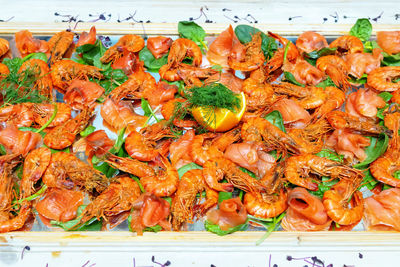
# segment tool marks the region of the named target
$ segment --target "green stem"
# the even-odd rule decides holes
[[[270,235],[271,233],[277,229],[281,220],[282,220],[286,213],[285,212],[278,216],[279,217],[274,218],[272,225],[269,227],[267,227],[267,231],[256,243],[257,246],[264,242]]]
[[[149,109],[151,114],[146,121],[144,125],[144,127],[147,126],[152,117],[154,117],[157,122],[161,122],[160,121],[155,114],[155,112],[157,112],[159,108],[159,106],[153,111],[151,107],[150,106],[149,104]]]
[[[47,185],[44,184],[36,193],[28,197],[18,200],[13,201],[12,204],[20,204],[25,201],[31,201],[41,196],[47,189],[48,188]]]
[[[37,133],[39,133],[49,126],[53,120],[54,120],[56,116],[58,111],[58,107],[56,103],[54,103],[54,110],[52,116],[50,118],[42,127],[35,131]]]
[[[287,59],[287,55],[289,47],[292,42],[290,41],[288,41],[287,46],[286,44],[284,54],[283,63],[285,63]]]
[[[134,176],[131,176],[131,178],[137,182],[140,189],[142,193],[145,193],[146,192],[138,177]]]
[[[209,50],[207,46],[204,42],[203,40],[199,40],[199,41],[206,51],[208,51]]]

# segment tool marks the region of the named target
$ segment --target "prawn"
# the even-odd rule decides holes
[[[256,217],[263,218],[272,218],[277,216],[285,211],[288,207],[287,202],[287,193],[284,189],[280,189],[277,195],[273,194],[269,195],[265,193],[259,194],[249,193],[245,193],[243,203],[246,208],[248,213]]]
[[[112,167],[134,175],[140,178],[143,177],[154,176],[155,172],[149,165],[145,163],[135,159],[119,157],[109,153],[106,157],[104,161],[110,165]]]
[[[145,43],[144,39],[141,36],[130,34],[121,37],[118,41],[118,42],[108,49],[100,59],[101,63],[106,63],[113,62],[121,57],[123,54],[122,52],[123,48],[130,52],[134,53],[138,52],[143,49]]]
[[[329,47],[332,48],[337,48],[337,54],[341,55],[348,54],[363,53],[364,49],[363,43],[362,42],[358,37],[350,35],[345,35],[339,37],[332,42],[330,43]]]
[[[52,81],[49,68],[46,62],[42,60],[38,59],[29,59],[22,64],[17,73],[25,73],[29,77],[33,76],[34,84],[33,88],[39,91],[39,94],[43,96],[48,99],[52,99],[52,94],[53,88]]]
[[[272,85],[264,82],[260,82],[259,80],[249,77],[243,81],[243,85],[242,89],[246,96],[246,105],[247,109],[252,110],[257,110],[263,107],[270,105],[276,101],[277,99],[274,93]]]
[[[63,31],[59,32],[54,35],[49,39],[48,44],[50,55],[50,65],[52,65],[56,62],[62,60],[63,57],[69,57],[73,50],[69,47],[74,47],[73,45],[74,33],[70,31]]]
[[[126,212],[126,217],[129,216],[127,212],[131,210],[135,201],[141,194],[139,186],[137,182],[131,178],[123,176],[124,177],[116,177],[105,190],[90,203],[86,207],[82,212],[82,216],[78,224],[72,228],[72,229],[79,225],[88,221],[94,217],[100,220],[102,217],[106,222],[113,221],[109,219],[116,216]],[[117,224],[113,222],[111,228],[115,227]]]
[[[22,104],[11,105],[7,105],[1,108],[0,109],[0,122],[4,122],[7,125],[13,125],[19,128],[20,127],[30,127],[34,121],[34,114],[32,110],[32,104],[30,103],[20,103]]]
[[[77,187],[84,190],[93,195],[99,194],[105,190],[109,184],[107,177],[89,165],[83,162],[72,154],[64,152],[58,152],[51,155],[50,163],[45,172],[42,178],[44,184],[45,184],[49,187],[55,187],[67,189],[73,189]]]
[[[161,161],[165,168],[164,170],[161,170],[154,174],[150,176],[140,177],[140,181],[147,192],[159,197],[163,197],[170,196],[177,190],[179,182],[179,176],[176,168],[171,165],[167,158],[161,156]]]
[[[291,62],[295,60],[299,57],[299,52],[294,44],[292,43],[287,39],[277,34],[268,31],[268,35],[281,43],[284,47],[285,48],[280,48],[275,52],[273,58],[269,59],[266,65],[267,73],[269,74],[277,70],[283,66],[284,62],[284,54],[286,46],[289,45],[289,46],[287,50],[287,59],[290,63]]]
[[[68,87],[73,80],[78,79],[87,79],[88,77],[100,79],[104,77],[101,73],[99,68],[92,66],[77,63],[68,59],[64,60],[60,60],[55,63],[51,66],[51,77],[53,82],[53,86],[55,86],[62,92],[60,93],[65,93],[66,88]]]
[[[362,219],[364,210],[363,205],[364,201],[363,200],[362,193],[359,191],[352,192],[358,188],[356,187],[349,182],[351,181],[343,180],[334,185],[331,189],[325,192],[323,198],[323,204],[325,208],[328,215],[332,220],[341,225],[349,225],[357,223]],[[349,207],[349,198],[352,201],[350,209]]]
[[[17,129],[14,125],[10,125],[0,130],[0,144],[3,145],[7,152],[8,153],[16,154],[20,154],[24,156],[30,151],[36,148],[36,147],[42,139],[41,134],[30,131],[21,131]]]
[[[378,91],[387,91],[391,92],[396,91],[400,89],[400,82],[395,82],[393,81],[400,77],[400,66],[385,66],[387,67],[383,67],[377,68],[370,72],[367,78],[367,85],[374,89]]]
[[[345,61],[341,58],[337,56],[333,55],[329,55],[327,56],[319,57],[316,63],[317,68],[319,69],[329,76],[337,87],[344,89],[345,91],[351,87],[350,84],[347,79],[347,76],[349,72],[349,69]]]
[[[240,169],[235,163],[228,159],[223,157],[219,157],[206,161],[203,167],[203,174],[205,181],[209,187],[217,191],[229,192],[233,191],[234,187],[238,188],[246,192],[262,192],[266,190],[265,186],[259,181],[253,178],[246,173],[240,170]],[[227,179],[228,183],[219,183],[224,177]]]
[[[323,104],[318,107],[312,115],[312,120],[314,121],[319,120],[319,119],[324,117],[330,112],[341,107],[345,101],[346,97],[345,93],[341,90],[335,87],[326,87],[324,91],[326,96],[326,99]]]
[[[380,47],[387,53],[391,55],[394,54],[400,53],[400,31],[378,31],[377,33],[376,31],[377,42],[379,46]]]
[[[35,123],[36,123],[41,126],[45,125],[50,119],[52,115],[54,112],[54,105],[52,104],[33,104],[33,115]],[[55,127],[64,123],[70,119],[71,119],[71,110],[70,106],[64,103],[57,103],[59,102],[55,103],[57,106],[57,112],[55,117],[52,121],[47,127]]]
[[[8,67],[6,67],[8,66],[2,63],[0,63],[0,81],[8,76],[10,72]]]
[[[93,108],[85,108],[74,118],[69,119],[64,123],[55,127],[48,132],[44,138],[44,144],[50,148],[57,149],[63,149],[72,145],[75,139],[76,135],[85,129],[89,122],[89,121],[93,114]]]
[[[380,125],[373,119],[365,117],[357,117],[349,114],[339,110],[335,110],[337,111],[332,111],[327,114],[326,117],[328,121],[332,126],[333,128],[338,129],[349,129],[357,131],[363,134],[374,135],[378,135],[381,133],[385,133],[391,136],[391,131]]]
[[[211,139],[216,137],[216,134],[212,133],[207,133],[203,134],[195,135],[192,142],[190,149],[190,155],[193,161],[194,162],[199,165],[203,166],[206,161],[211,159],[212,158],[219,157],[223,156],[223,152],[218,149],[217,146],[213,146],[211,142],[208,142],[208,144],[204,144],[204,143],[207,139]]]
[[[262,39],[261,37],[261,33],[257,33],[252,36],[252,40],[245,45],[245,54],[243,60],[239,60],[233,57],[229,56],[228,59],[228,63],[229,67],[235,70],[246,71],[251,71],[260,68],[264,64],[265,58],[264,54],[261,48]]]
[[[0,57],[6,56],[9,51],[9,43],[6,39],[0,38]]]
[[[327,176],[333,179],[339,178],[340,179],[355,180],[363,177],[361,171],[352,168],[340,163],[325,158],[310,154],[300,154],[302,155],[292,156],[286,160],[286,168],[284,172],[285,178],[290,182],[296,185],[301,186],[310,190],[314,191],[318,189],[318,184],[314,182],[312,177],[309,173],[321,176]]]

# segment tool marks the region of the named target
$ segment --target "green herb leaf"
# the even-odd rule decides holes
[[[327,76],[327,78],[323,81],[316,85],[316,87],[320,87],[325,88],[331,86],[336,87],[335,83],[333,82],[329,76]]]
[[[378,96],[382,98],[385,102],[389,102],[390,100],[393,96],[391,93],[387,92],[381,92],[383,93],[379,93]]]
[[[305,85],[297,81],[292,73],[285,71],[284,72],[284,76],[287,81],[298,86],[305,87]]]
[[[7,154],[7,152],[5,148],[1,143],[0,146],[0,154],[3,155]]]
[[[179,179],[183,178],[182,177],[187,171],[195,169],[202,169],[202,167],[192,162],[190,163],[189,163],[181,167],[176,171],[178,171]]]
[[[102,227],[102,225],[101,221],[98,221],[95,217],[84,223],[80,225],[72,230],[70,229],[72,228],[79,224],[81,217],[83,211],[87,205],[82,205],[78,207],[77,212],[77,218],[66,222],[62,222],[56,221],[54,220],[50,221],[51,225],[59,227],[66,231],[100,231]]]
[[[219,226],[220,225],[213,224],[207,220],[206,220],[204,224],[205,229],[210,232],[214,233],[220,236],[224,236],[231,233],[238,231],[245,231],[248,227],[248,220],[243,224],[233,227],[227,230],[221,230]]]
[[[44,53],[39,52],[37,53],[32,53],[26,56],[22,59],[22,62],[24,62],[31,59],[38,59],[42,60],[47,63],[48,59],[46,54]]]
[[[369,169],[365,171],[364,172],[364,178],[361,184],[366,187],[370,190],[374,189],[379,183],[372,175]]]
[[[239,167],[240,170],[245,173],[252,177],[252,178],[259,179],[254,173],[242,167]]]
[[[383,56],[382,65],[387,66],[400,66],[400,53],[391,55],[386,53],[387,52],[383,52]]]
[[[139,59],[144,62],[144,66],[148,69],[148,71],[154,72],[158,72],[158,71],[163,65],[167,64],[168,60],[168,53],[164,55],[160,58],[156,59],[147,47],[144,47],[139,53]]]
[[[389,141],[389,137],[385,134],[384,133],[380,134],[378,138],[368,136],[368,137],[371,141],[370,145],[369,146],[365,148],[365,152],[367,156],[367,157],[364,161],[353,166],[355,168],[360,169],[364,169],[368,167],[368,165],[374,161],[382,155],[386,150],[388,146]]]
[[[207,51],[209,49],[208,48],[204,40],[206,34],[203,28],[194,22],[192,21],[180,21],[178,24],[178,30],[180,37],[189,39],[193,41],[200,47]]]
[[[248,25],[239,25],[235,27],[235,34],[239,40],[242,44],[246,44],[250,42],[252,40],[252,36],[257,33],[261,32],[262,43],[261,47],[264,53],[265,58],[268,59],[272,57],[274,53],[278,48],[278,46],[274,38],[267,36],[267,35],[256,28]]]
[[[315,60],[319,58],[324,56],[336,54],[335,53],[337,49],[338,48],[333,48],[325,47],[318,50],[316,50],[309,53],[305,53],[304,56],[310,59],[315,59]]]
[[[96,127],[92,125],[88,125],[90,126],[87,126],[84,130],[80,132],[80,135],[83,137],[85,137],[89,135],[95,131],[96,129]]]
[[[219,205],[222,201],[227,200],[232,198],[233,196],[232,192],[228,192],[220,191],[218,195],[218,203]]]
[[[36,132],[38,129],[31,127],[19,127],[18,129],[21,131],[27,131]],[[46,134],[45,132],[39,132],[39,133],[42,137],[43,139]]]
[[[264,117],[264,119],[268,120],[268,121],[280,129],[281,131],[286,132],[284,125],[283,119],[281,113],[278,111],[276,110],[271,112]]]
[[[329,177],[322,177],[321,180],[322,182],[318,184],[318,190],[314,191],[309,191],[309,193],[318,197],[322,199],[323,196],[326,191],[330,190],[332,186],[339,182],[339,180],[337,179],[331,180],[331,178]]]
[[[358,19],[355,24],[351,29],[349,34],[358,38],[362,41],[364,42],[369,40],[372,32],[372,25],[369,20],[370,19],[364,18],[360,18],[362,19]]]
[[[255,216],[248,215],[248,219],[251,221],[261,225],[267,230],[265,234],[256,242],[256,245],[260,245],[261,243],[265,241],[266,237],[267,239],[271,233],[279,228],[281,220],[283,219],[286,214],[286,212],[283,212],[283,213],[273,218],[266,219],[254,217]]]
[[[368,81],[367,80],[368,75],[367,74],[363,74],[361,78],[358,79],[354,78],[349,79],[349,82],[356,84],[364,84]]]
[[[330,160],[343,163],[343,160],[344,156],[342,155],[337,154],[335,151],[328,149],[322,149],[321,151],[315,154],[315,155],[320,157],[324,157]]]
[[[10,73],[18,73],[18,71],[20,68],[23,62],[23,60],[21,58],[15,57],[11,59],[9,58],[4,58],[2,62],[4,64],[9,68]]]

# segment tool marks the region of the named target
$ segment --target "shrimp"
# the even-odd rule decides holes
[[[335,87],[326,87],[324,91],[325,91],[326,97],[326,101],[319,107],[318,107],[312,115],[312,120],[314,121],[319,120],[319,119],[324,117],[330,112],[341,107],[344,102],[346,98],[346,97],[345,93],[341,90]]]
[[[147,120],[147,117],[139,115],[135,112],[131,102],[125,101],[114,101],[112,98],[108,97],[101,107],[100,113],[104,123],[109,126],[115,131],[118,131],[126,127],[136,129],[143,126]]]
[[[378,135],[381,133],[385,133],[391,136],[391,132],[383,126],[379,125],[376,121],[370,118],[360,117],[353,116],[347,113],[342,111],[337,110],[331,112],[327,114],[326,118],[333,128],[338,129],[349,129],[357,131],[363,134],[374,135]]]
[[[284,189],[280,189],[278,195],[273,194],[269,195],[264,193],[260,195],[252,193],[245,193],[243,202],[249,214],[261,218],[272,218],[277,216],[285,211],[288,207],[287,202],[287,193]]]
[[[34,120],[38,125],[42,126],[47,122],[49,121],[51,117],[54,112],[54,105],[52,104],[33,104],[33,114]],[[57,112],[55,117],[52,121],[47,127],[55,127],[60,125],[71,119],[71,110],[70,106],[64,103],[55,103],[57,106]]]
[[[108,49],[100,59],[101,63],[106,63],[113,62],[118,59],[122,56],[122,48],[124,48],[128,51],[134,53],[138,52],[143,49],[143,48],[145,44],[144,40],[141,36],[130,34],[121,37],[118,41],[118,42]]]
[[[134,77],[130,76],[130,78],[122,84],[114,89],[110,94],[110,96],[113,100],[118,101],[124,98],[135,99],[139,99],[144,96],[144,91],[153,91],[156,86],[156,82],[153,76],[149,73],[141,72],[144,75],[141,77]]]
[[[3,145],[7,152],[15,154],[20,154],[24,156],[30,151],[36,148],[39,143],[42,139],[41,134],[30,131],[22,131],[18,130],[14,125],[10,125],[0,131],[0,144]]]
[[[44,138],[44,144],[50,148],[57,149],[63,149],[72,145],[75,139],[76,135],[85,129],[89,122],[89,121],[93,114],[93,108],[85,108],[74,118],[70,119],[64,123],[55,127],[48,132]]]
[[[319,57],[316,63],[317,68],[319,69],[329,76],[338,88],[344,89],[344,91],[345,91],[351,87],[347,79],[347,77],[349,70],[348,66],[345,61],[341,58],[337,56],[333,55],[329,55],[327,56]]]
[[[355,180],[362,176],[362,172],[358,170],[352,168],[340,163],[325,158],[310,154],[300,154],[302,155],[292,156],[286,160],[286,168],[284,172],[286,179],[290,182],[297,185],[308,189],[314,191],[318,189],[318,184],[312,181],[315,180],[309,174],[314,174],[320,176],[327,176],[333,179],[339,178],[340,179]]]
[[[209,187],[217,191],[229,192],[233,191],[234,187],[238,188],[246,192],[262,192],[266,190],[264,185],[259,181],[253,178],[246,173],[240,170],[238,166],[230,160],[223,157],[219,157],[206,161],[203,167],[203,174],[205,181]],[[219,183],[224,177],[227,179],[228,183]]]
[[[364,209],[363,206],[364,201],[363,200],[362,193],[359,191],[352,192],[358,188],[353,186],[350,181],[344,180],[334,185],[331,189],[325,192],[323,198],[323,203],[327,213],[330,218],[337,223],[341,225],[350,225],[359,222],[362,218]],[[349,209],[349,198],[353,202],[351,203],[352,207]]]
[[[165,170],[161,170],[154,174],[150,176],[141,177],[140,181],[147,192],[156,195],[154,196],[162,197],[171,196],[177,189],[179,181],[179,176],[177,171],[170,163],[167,158],[161,156],[161,161],[165,168]]]
[[[99,68],[92,66],[85,65],[77,63],[71,60],[66,59],[64,60],[60,60],[55,63],[51,66],[51,77],[54,85],[63,93],[73,80],[78,79],[86,79],[89,77],[100,79],[104,76],[101,73]]]
[[[33,38],[32,33],[27,30],[23,30],[18,32],[15,34],[15,40],[16,46],[21,55],[21,57],[24,57],[32,53],[40,52],[47,53],[49,49],[48,43],[46,41]]]
[[[76,186],[79,189],[83,189],[87,192],[93,195],[99,194],[105,190],[109,183],[107,177],[89,165],[83,162],[72,154],[64,152],[58,152],[51,155],[51,161],[42,178],[44,184],[45,184],[49,187],[55,187],[67,189],[74,189]]]
[[[48,43],[50,55],[50,65],[52,65],[56,62],[62,60],[63,57],[69,57],[69,51],[72,55],[72,50],[70,51],[71,44],[73,48],[73,43],[74,33],[70,31],[61,31],[52,36],[49,40]]]
[[[30,127],[34,121],[34,114],[32,110],[32,104],[30,103],[20,103],[22,104],[11,105],[7,105],[1,108],[0,109],[0,122],[4,122],[7,125],[13,125],[19,128],[20,127]]]
[[[294,44],[289,41],[288,39],[284,38],[277,34],[268,31],[268,35],[276,40],[278,40],[284,47],[285,48],[280,48],[276,51],[274,55],[266,64],[267,72],[269,74],[277,70],[283,66],[284,62],[284,52],[287,45],[289,45],[288,49],[287,50],[287,59],[289,62],[293,62],[295,60],[299,57],[299,52]]]
[[[9,51],[9,43],[6,39],[0,38],[0,57],[2,57],[6,55]]]
[[[391,54],[395,54],[400,53],[400,31],[378,31],[376,34],[377,38],[377,42],[380,48],[381,47],[386,53]]]
[[[250,77],[244,80],[242,89],[246,96],[246,105],[247,109],[252,110],[257,110],[263,107],[270,105],[276,101],[277,99],[274,93],[273,89],[271,85],[260,81],[256,79]]]
[[[330,43],[329,47],[332,48],[337,48],[337,52],[339,55],[350,54],[359,53],[363,53],[364,49],[364,47],[362,41],[357,37],[349,35],[343,35],[345,36],[341,36]]]
[[[399,126],[399,113],[394,113],[385,116],[385,125],[393,131],[393,135],[392,139],[390,139],[388,147],[385,153],[373,162],[370,165],[370,170],[372,175],[379,181],[394,187],[400,187],[400,180],[394,177],[393,174],[400,169],[400,138],[398,134]]]
[[[8,66],[2,63],[0,63],[0,81],[8,76],[10,72],[8,67],[6,67]]]
[[[184,81],[187,87],[191,87],[195,86],[200,87],[204,85],[200,79],[205,79],[210,77],[218,73],[219,72],[215,70],[210,67],[211,68],[201,68],[184,64],[181,64],[178,68],[177,74],[178,74],[180,78]]]
[[[179,118],[179,112],[181,109],[185,104],[185,100],[180,98],[176,98],[169,101],[164,104],[161,110],[161,113],[165,120],[169,121],[172,120],[172,122],[175,126],[180,127],[195,127],[199,124],[194,120]],[[178,112],[178,116],[174,116],[175,112]],[[181,108],[178,108],[178,105],[182,105]]]
[[[261,33],[257,33],[252,36],[252,40],[246,44],[245,49],[245,53],[243,61],[232,57],[228,57],[228,64],[231,68],[235,70],[246,71],[251,71],[260,68],[264,64],[265,58],[264,54],[261,48],[262,39],[261,37]]]
[[[108,223],[110,221],[110,217],[113,217],[119,215],[132,209],[134,203],[141,193],[137,182],[131,178],[123,176],[124,177],[116,177],[105,190],[90,203],[86,207],[82,212],[82,216],[80,220],[78,225],[74,226],[72,229],[80,224],[84,223],[95,217],[99,220],[102,218]],[[113,223],[111,228],[115,227],[117,224]],[[126,213],[126,217],[129,215]]]
[[[21,198],[25,198],[33,194],[35,190],[34,191],[34,186],[37,181],[42,177],[50,163],[51,157],[51,152],[49,148],[41,147],[31,151],[26,157],[24,161],[23,172],[21,183]]]
[[[52,81],[49,68],[46,62],[42,60],[38,59],[29,59],[23,63],[17,73],[25,73],[29,77],[33,76],[34,82],[33,88],[39,91],[39,94],[47,98],[48,99],[52,99],[52,92],[53,88]]]
[[[304,32],[300,35],[299,36],[296,41],[296,46],[298,50],[302,53],[309,53],[313,51],[319,50],[323,48],[328,47],[328,44],[324,36],[323,36],[318,33],[311,31],[308,31]]]
[[[63,99],[69,106],[75,109],[82,109],[86,106],[90,106],[94,104],[96,100],[100,97],[105,93],[105,89],[97,83],[88,81],[80,80],[73,80],[72,82],[66,90]]]
[[[92,26],[90,29],[89,33],[85,32],[85,31],[81,33],[81,34],[76,44],[76,47],[82,46],[83,45],[90,44],[94,45],[96,41],[96,30],[95,26]]]
[[[212,143],[204,144],[204,143],[207,139],[211,139],[216,137],[217,136],[213,133],[204,133],[206,134],[195,135],[191,145],[190,151],[190,155],[193,161],[194,162],[199,165],[203,166],[206,161],[216,157],[219,157],[223,156],[223,152],[219,150],[216,146],[213,146]]]
[[[396,91],[400,88],[400,82],[392,82],[395,80],[400,77],[400,66],[386,66],[388,67],[383,67],[377,68],[370,72],[367,78],[367,85],[374,89],[378,91],[387,91],[391,92]]]
[[[159,154],[158,150],[154,148],[156,144],[155,144],[154,140],[150,140],[146,138],[138,132],[134,131],[133,131],[126,137],[125,142],[125,148],[128,153],[132,158],[137,159],[141,161],[150,161],[155,160],[155,159]]]
[[[140,178],[145,177],[154,176],[155,172],[149,165],[145,163],[135,159],[119,157],[112,154],[108,154],[110,155],[106,155],[106,157],[104,161],[109,164],[112,167],[123,171],[134,175]]]

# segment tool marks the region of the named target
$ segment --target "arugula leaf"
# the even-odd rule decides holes
[[[305,87],[305,85],[297,81],[292,73],[285,71],[284,72],[284,76],[287,81],[298,86]]]
[[[367,168],[370,163],[371,163],[381,156],[386,150],[388,146],[389,141],[389,137],[385,134],[381,133],[378,138],[369,136],[366,138],[369,138],[371,142],[369,146],[365,148],[365,152],[367,156],[367,157],[364,161],[353,166],[354,168],[361,169]]]
[[[327,159],[342,163],[343,161],[344,156],[342,155],[337,154],[335,151],[328,149],[322,149],[321,151],[315,154],[316,156],[323,157],[327,158]]]
[[[88,125],[90,126],[87,126],[84,130],[80,132],[80,135],[83,137],[85,137],[89,135],[95,131],[96,129],[96,127],[92,125]]]
[[[331,189],[332,186],[339,182],[339,180],[337,179],[331,180],[331,178],[329,177],[325,177],[325,176],[321,178],[321,180],[322,182],[318,184],[318,189],[315,191],[313,191],[309,190],[309,193],[320,198],[322,198],[325,192]]]
[[[283,119],[281,114],[279,111],[275,110],[266,115],[264,118],[277,127],[282,131],[286,133],[285,127],[284,126]]]
[[[248,25],[239,25],[235,27],[235,34],[239,40],[242,44],[246,44],[252,40],[252,36],[257,33],[261,32],[262,43],[261,47],[264,53],[265,58],[268,59],[272,57],[274,53],[278,48],[278,46],[274,38],[267,36],[267,35],[256,28]]]
[[[319,87],[325,88],[331,86],[336,87],[335,83],[332,80],[328,75],[327,78],[323,81],[319,83],[316,85],[314,86]]]
[[[184,174],[188,171],[194,169],[202,169],[202,167],[192,162],[190,163],[189,163],[181,167],[176,171],[178,171],[179,179],[181,179]]]
[[[203,28],[194,22],[192,21],[180,21],[178,24],[178,30],[180,37],[189,39],[193,41],[200,47],[207,51],[209,49],[208,48],[204,39],[206,35],[206,34]]]
[[[168,63],[168,53],[164,55],[160,58],[156,59],[147,47],[144,47],[139,53],[139,59],[144,62],[144,66],[151,72],[158,72],[159,69],[164,65]]]
[[[102,225],[101,221],[97,220],[96,217],[95,217],[84,223],[75,229],[71,230],[71,228],[76,226],[80,222],[81,216],[83,211],[87,205],[82,205],[78,207],[77,212],[77,218],[66,222],[61,222],[53,220],[50,221],[51,225],[59,227],[66,231],[100,231],[102,227]]]
[[[248,227],[248,218],[245,223],[238,225],[227,230],[221,230],[219,225],[213,224],[207,220],[205,221],[204,226],[207,231],[211,232],[220,236],[224,236],[231,233],[238,231],[245,231]]]
[[[44,53],[39,52],[37,53],[32,53],[26,56],[22,59],[22,62],[24,62],[31,59],[38,59],[42,60],[47,63],[48,59],[46,54]]]
[[[349,34],[358,38],[362,41],[364,42],[369,40],[372,32],[372,25],[369,20],[370,19],[365,18],[361,18],[359,19],[358,19],[351,29]]]

